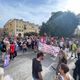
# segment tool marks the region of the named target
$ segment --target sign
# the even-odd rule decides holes
[[[38,47],[39,51],[46,52],[44,53],[50,54],[56,56],[57,56],[60,50],[60,48],[55,46],[49,45],[48,45],[44,43],[39,42],[39,43]]]

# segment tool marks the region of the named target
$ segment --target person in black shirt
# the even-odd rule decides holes
[[[6,52],[6,46],[4,42],[2,42],[2,50],[0,51],[5,52]]]
[[[1,45],[2,45],[1,53],[2,51],[2,61],[4,61],[6,53],[6,46],[4,42],[3,41]]]
[[[34,58],[32,61],[32,72],[33,80],[43,80],[41,72],[42,72],[42,70],[41,59],[42,61],[44,56],[42,52],[41,52],[37,54],[37,58]]]
[[[79,80],[80,80],[80,57],[75,63],[75,68],[73,72],[73,76],[74,80]],[[77,78],[78,76],[78,79]]]

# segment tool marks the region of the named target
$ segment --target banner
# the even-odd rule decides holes
[[[49,45],[48,45],[44,43],[39,42],[38,49],[38,50],[46,53],[49,54],[54,55],[52,56],[57,56],[60,50],[60,48],[55,46]]]

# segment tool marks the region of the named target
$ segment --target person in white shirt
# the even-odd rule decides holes
[[[59,66],[59,71],[60,73],[58,75],[58,80],[74,80],[69,73],[69,66],[68,68],[67,64],[61,63],[60,68]]]

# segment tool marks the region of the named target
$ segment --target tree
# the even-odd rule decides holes
[[[74,32],[76,27],[77,27],[78,23],[78,20],[75,14],[69,11],[68,12],[64,12],[58,11],[60,12],[52,13],[52,14],[48,21],[47,22],[42,24],[40,31],[40,34],[43,34],[45,32],[48,34],[55,36],[59,36],[59,37],[63,36],[68,37],[72,36]]]

